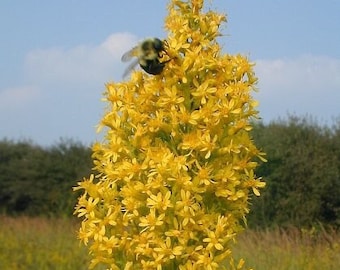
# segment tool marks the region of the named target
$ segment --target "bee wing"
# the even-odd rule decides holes
[[[125,70],[122,77],[124,78],[136,67],[138,63],[138,59],[136,58],[137,59],[133,60]]]
[[[122,55],[121,60],[122,62],[126,62],[130,61],[133,57],[137,57],[137,47],[135,47],[133,48]]]

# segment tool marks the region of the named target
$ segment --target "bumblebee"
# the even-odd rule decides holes
[[[130,64],[123,74],[123,79],[138,63],[142,69],[149,74],[155,75],[159,75],[163,70],[166,63],[171,60],[168,60],[161,62],[161,59],[166,52],[165,47],[165,41],[161,41],[160,39],[156,38],[150,38],[146,39],[136,46],[124,54],[121,59],[124,63],[128,61],[135,57],[137,58]]]

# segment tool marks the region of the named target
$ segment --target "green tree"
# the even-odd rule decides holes
[[[29,141],[14,142],[9,140],[2,140],[0,143],[0,203],[1,207],[0,211],[11,214],[50,215],[60,215],[71,214],[76,200],[76,195],[72,191],[72,187],[76,185],[76,179],[81,180],[81,175],[85,174],[90,172],[92,166],[91,153],[90,149],[79,143],[69,140],[61,140],[58,144],[45,148],[36,145]]]
[[[33,179],[40,179],[40,173],[39,169],[42,161],[44,153],[41,147],[34,145],[29,141],[24,141],[16,143],[8,140],[4,140],[0,142],[0,202],[2,211],[19,213],[28,211],[34,200],[36,191],[35,187],[32,182]]]
[[[257,170],[257,174],[261,175],[267,180],[267,186],[262,197],[253,201],[253,211],[249,218],[249,223],[255,225],[270,225],[274,224],[285,225],[307,226],[319,222],[339,225],[340,187],[339,169],[340,153],[338,130],[322,127],[311,118],[290,116],[287,120],[279,120],[266,125],[261,123],[256,126],[253,133],[256,142],[267,154],[268,162],[261,165]]]

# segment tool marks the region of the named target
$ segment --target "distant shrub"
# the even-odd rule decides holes
[[[13,214],[46,215],[71,215],[76,201],[76,195],[72,191],[72,186],[75,186],[77,180],[83,175],[90,172],[92,166],[91,155],[91,150],[80,143],[69,140],[62,140],[57,144],[46,148],[36,145],[29,141],[14,142],[9,140],[2,140],[0,143],[0,211],[4,213]]]
[[[325,126],[321,126],[312,118],[291,116],[286,120],[278,120],[266,125],[262,123],[256,125],[253,134],[256,143],[267,155],[268,162],[258,167],[256,173],[264,177],[268,184],[262,196],[253,200],[252,211],[249,217],[249,224],[255,226],[269,226],[275,224],[284,225],[309,226],[318,222],[340,226],[340,126],[338,121],[332,128]]]

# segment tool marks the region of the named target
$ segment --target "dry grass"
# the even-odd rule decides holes
[[[234,253],[237,258],[244,258],[248,267],[261,270],[315,270],[336,270],[340,269],[340,234],[331,229],[326,230],[322,228],[318,230],[313,229],[309,230],[300,230],[296,228],[292,228],[284,230],[277,228],[272,230],[256,231],[247,231],[240,235],[237,243],[234,249]]]
[[[87,269],[87,253],[86,249],[79,245],[79,241],[76,238],[77,225],[69,220],[65,219],[30,218],[26,217],[12,218],[4,216],[0,216],[0,269],[5,270],[18,270],[37,269],[41,270],[48,269],[72,270],[77,269]]]
[[[12,218],[0,215],[0,270],[24,270],[37,269],[42,270],[46,269],[75,270],[87,269],[89,257],[87,251],[76,238],[77,223],[68,219],[27,218],[29,217]],[[244,258],[248,267],[259,270],[340,270],[340,234],[332,230],[304,231],[294,228],[283,230],[278,228],[273,230],[255,231],[247,231],[240,235],[233,251],[236,258]]]

